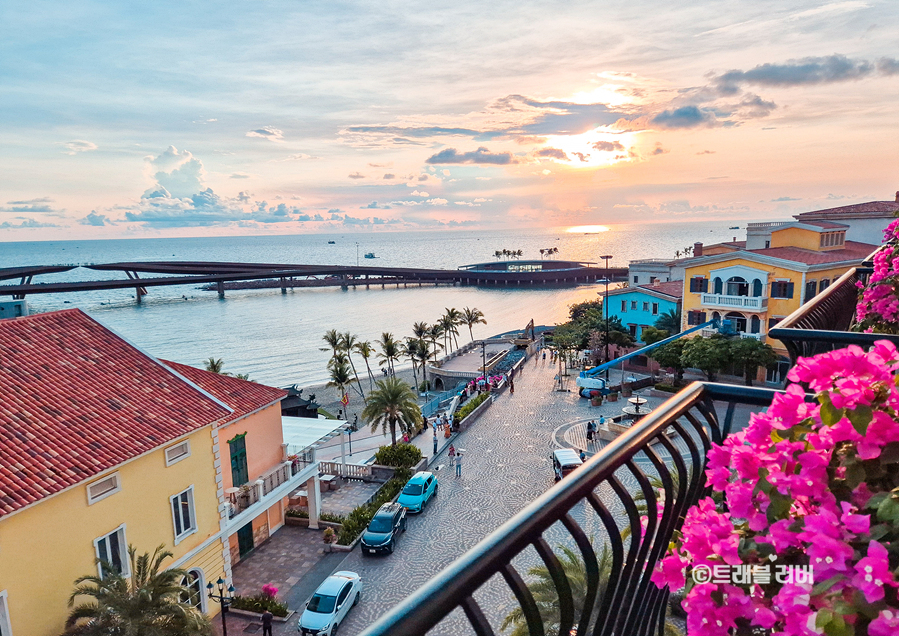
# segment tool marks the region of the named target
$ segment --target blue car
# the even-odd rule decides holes
[[[402,506],[411,512],[421,512],[431,497],[437,494],[438,484],[436,476],[432,473],[423,471],[417,473],[410,478],[397,501]]]

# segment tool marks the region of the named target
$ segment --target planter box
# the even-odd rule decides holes
[[[238,609],[229,606],[228,612],[241,617],[247,618],[261,622],[262,618],[262,614],[246,610]],[[273,616],[273,622],[284,623],[288,622],[295,613],[295,610],[289,610],[287,616],[281,617]]]
[[[489,397],[477,407],[459,423],[458,430],[464,430],[476,420],[482,412],[483,413],[493,402],[493,397]]]
[[[285,515],[285,524],[289,526],[308,527],[309,519],[307,518],[289,516]],[[324,521],[320,519],[318,523],[320,527],[319,529],[329,528],[329,527],[337,531],[341,530],[342,525],[338,523]]]

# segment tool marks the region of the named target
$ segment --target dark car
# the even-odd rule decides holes
[[[382,552],[393,553],[394,545],[398,532],[406,530],[406,508],[396,503],[385,503],[378,511],[372,519],[361,540],[361,549],[363,554]]]

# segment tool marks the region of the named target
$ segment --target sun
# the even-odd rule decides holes
[[[580,226],[575,226],[567,228],[566,232],[570,233],[595,234],[607,232],[611,229],[606,226],[602,225],[584,225]]]

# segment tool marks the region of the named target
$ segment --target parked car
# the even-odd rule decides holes
[[[566,448],[554,450],[552,454],[552,463],[556,482],[560,480],[582,465],[582,461],[576,451]]]
[[[438,481],[434,473],[422,471],[417,473],[410,478],[396,502],[411,512],[421,512],[431,497],[437,494],[438,486]]]
[[[339,571],[330,576],[318,587],[306,606],[298,622],[297,627],[298,632],[303,635],[320,636],[331,636],[336,633],[338,626],[348,613],[360,600],[362,592],[362,583],[361,578],[358,574],[348,571]]]
[[[361,549],[363,554],[382,552],[392,553],[397,535],[406,530],[406,509],[398,503],[384,503],[374,516],[361,539]]]

